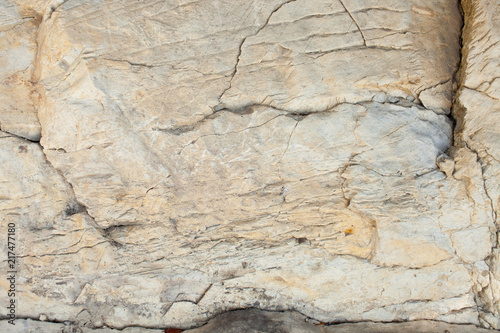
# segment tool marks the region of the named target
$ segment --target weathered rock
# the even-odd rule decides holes
[[[0,70],[0,129],[37,142],[40,138],[40,126],[36,113],[38,96],[35,89],[32,74],[35,64],[36,46],[36,33],[42,17],[31,6],[17,5],[10,1],[1,1],[0,6],[0,61],[1,65]]]
[[[241,332],[254,333],[266,332],[281,333],[372,333],[420,332],[422,333],[429,332],[458,333],[487,332],[491,331],[479,328],[473,325],[457,325],[428,321],[417,321],[405,323],[392,323],[388,324],[371,322],[329,325],[312,321],[300,314],[287,312],[280,313],[255,310],[247,310],[243,311],[236,311],[223,314],[210,321],[208,324],[200,328],[186,331],[191,333],[237,333]]]
[[[494,26],[490,17],[471,4],[465,6],[464,55],[453,114],[458,126],[449,118],[454,92],[454,74],[458,70],[461,20],[458,4],[451,1],[347,1],[216,1],[194,2],[66,1],[8,1],[3,4],[19,22],[25,10],[31,11],[38,25],[24,21],[7,33],[24,35],[27,41],[23,52],[33,86],[11,89],[30,97],[32,111],[37,109],[41,127],[40,145],[10,135],[2,120],[0,179],[3,183],[0,209],[5,221],[15,221],[20,234],[18,253],[19,277],[18,316],[73,323],[84,330],[101,327],[196,327],[222,312],[250,307],[268,310],[296,310],[320,322],[433,320],[453,323],[496,326],[499,291],[495,220],[498,206],[498,175],[496,167],[496,104],[470,97],[476,79],[490,96],[495,93],[482,82],[494,85],[493,76],[473,77],[485,61],[471,45],[484,30],[473,10],[488,16],[484,24]],[[51,329],[55,324],[22,321],[23,325]],[[11,57],[16,49],[6,34],[6,56]],[[5,73],[19,73],[19,67],[8,65]],[[357,329],[385,329],[370,323]],[[4,93],[5,99],[15,100],[18,93]],[[1,119],[14,119],[10,108]],[[300,330],[299,317],[290,329]],[[477,6],[494,6],[481,0]],[[35,141],[35,137],[12,131]],[[257,316],[278,316],[257,312]]]
[[[62,323],[58,323],[38,321],[29,319],[25,320],[17,320],[15,326],[10,325],[7,321],[0,321],[0,328],[2,331],[14,333],[88,333],[92,332],[103,333],[115,333],[119,332],[124,333],[165,333],[165,330],[161,329],[151,329],[135,327],[125,328],[123,330],[119,330],[108,328],[93,328],[77,325],[70,322]]]
[[[58,306],[57,304],[71,304],[77,295],[73,293],[81,288],[82,281],[90,278],[95,274],[99,264],[105,264],[107,258],[104,250],[109,242],[76,199],[71,187],[46,159],[39,144],[0,132],[0,180],[2,184],[0,198],[0,209],[2,213],[2,222],[6,228],[7,224],[14,223],[16,231],[14,238],[17,276],[16,282],[17,316],[28,317],[44,308],[59,308],[55,317],[63,321],[67,318],[78,318],[79,313],[70,306]],[[3,278],[0,283],[4,305],[11,300],[6,296],[11,282]],[[2,257],[7,258],[6,236],[2,248]],[[7,273],[7,264],[4,260],[2,271]],[[6,314],[8,310],[4,306],[1,314]]]
[[[463,0],[465,26],[463,36],[464,44],[462,62],[460,73],[460,88],[456,99],[455,115],[457,119],[456,138],[456,145],[462,145],[474,155],[481,167],[485,192],[491,205],[491,215],[498,228],[500,221],[498,217],[500,206],[500,125],[500,97],[499,93],[500,83],[500,69],[498,58],[500,51],[500,22],[499,17],[500,9],[496,1],[481,0],[477,1]],[[496,329],[500,329],[500,322],[498,318],[500,314],[500,263],[498,259],[498,244],[495,240],[488,262],[490,268],[489,283],[478,287],[480,303],[485,311],[481,316],[486,325],[490,325]]]
[[[400,332],[429,333],[484,333],[492,331],[471,325],[459,325],[430,321],[415,321],[403,323],[376,323],[370,322],[339,324],[330,325],[311,320],[304,316],[293,312],[271,312],[252,309],[243,311],[233,311],[218,316],[202,327],[184,331],[186,333],[316,333],[396,333]],[[68,323],[53,323],[29,320],[19,320],[15,328],[9,327],[6,321],[0,321],[0,329],[7,329],[13,333],[29,333],[33,332],[44,333],[60,332],[65,333],[86,333],[90,332],[105,333],[123,332],[128,333],[147,333],[180,332],[181,330],[175,329],[165,330],[130,327],[119,331],[108,328],[93,329]]]

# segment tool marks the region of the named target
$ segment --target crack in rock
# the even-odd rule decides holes
[[[358,23],[351,13],[347,8],[342,0],[338,0],[339,2],[345,10],[352,20],[356,26],[361,36],[363,41],[363,45],[366,47],[367,46],[366,39],[363,32],[360,27]]]
[[[240,60],[244,43],[245,43],[248,38],[255,36],[261,32],[268,24],[274,14],[279,11],[282,7],[289,3],[294,2],[298,0],[288,0],[282,4],[272,11],[262,26],[254,33],[250,35],[243,38],[238,48],[238,51],[236,59],[236,63],[232,72],[230,81],[228,87],[222,91],[218,98],[220,104],[214,108],[214,112],[215,111],[220,108],[222,103],[221,100],[224,94],[230,89],[231,89],[233,80],[237,73],[238,67]]]

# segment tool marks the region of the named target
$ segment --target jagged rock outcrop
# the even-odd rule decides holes
[[[463,38],[464,45],[461,69],[459,74],[460,84],[455,105],[455,116],[457,120],[456,137],[456,146],[473,153],[481,167],[484,188],[491,205],[491,215],[498,229],[500,222],[498,215],[500,204],[500,111],[500,68],[497,57],[500,53],[500,22],[498,17],[500,9],[497,1],[475,1],[465,0],[463,4],[465,15]],[[490,285],[478,287],[479,291],[479,303],[484,311],[481,316],[482,320],[496,329],[500,329],[500,268],[498,243],[495,242],[487,261],[490,271],[489,277]]]
[[[500,194],[497,71],[499,25],[495,23],[498,6],[494,1],[464,0],[464,29],[458,1],[335,0],[211,1],[42,1],[7,0],[0,4],[1,60],[6,64],[0,73],[1,222],[17,224],[18,317],[68,321],[81,328],[168,327],[193,328],[226,311],[251,307],[266,310],[295,310],[318,322],[383,321],[427,320],[499,328],[500,276],[497,243],[497,214]],[[1,240],[3,259],[7,258],[5,239]]]
[[[460,325],[431,321],[414,321],[403,323],[383,323],[367,322],[330,325],[316,322],[297,313],[289,312],[271,312],[253,309],[249,310],[227,312],[214,318],[201,328],[182,331],[186,333],[257,333],[268,332],[279,333],[283,332],[290,333],[371,333],[375,332],[380,333],[416,332],[425,333],[486,333],[492,331],[483,328],[479,328],[473,325]],[[20,321],[18,326],[13,330],[0,321],[0,328],[10,329],[12,333],[36,332],[41,333],[50,333],[54,332],[71,333],[75,332],[82,333],[94,332],[99,333],[180,333],[179,329],[168,329],[164,330],[133,327],[118,330],[107,328],[99,328],[95,329],[77,326],[69,322],[63,323],[52,323],[40,321],[34,321],[29,319]]]

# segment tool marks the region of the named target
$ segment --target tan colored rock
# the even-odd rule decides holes
[[[463,59],[460,74],[460,87],[455,109],[455,116],[458,120],[456,132],[457,144],[465,145],[474,155],[481,167],[485,190],[491,206],[491,215],[498,228],[500,222],[498,218],[500,203],[500,133],[499,129],[500,123],[500,104],[498,92],[500,81],[500,67],[498,61],[500,34],[500,29],[498,15],[500,11],[497,2],[484,0],[474,1],[465,0],[463,4],[465,15]],[[497,239],[493,245],[493,253],[488,262],[490,269],[490,285],[480,288],[480,298],[486,312],[481,315],[486,325],[490,325],[496,329],[500,328],[499,314],[500,298],[499,278],[500,264],[497,258]]]
[[[452,177],[455,170],[455,164],[454,159],[449,156],[445,154],[441,154],[436,160],[436,163],[440,170],[445,173],[448,177]]]
[[[354,323],[328,325],[324,323],[315,322],[299,314],[290,312],[278,313],[269,312],[254,310],[247,310],[245,311],[237,311],[220,315],[201,328],[185,331],[192,333],[209,333],[268,332],[309,333],[374,333],[419,332],[423,333],[430,332],[468,333],[477,332],[489,332],[488,330],[479,328],[472,325],[453,325],[444,323],[427,321],[419,321],[404,323],[376,323],[372,322]]]
[[[492,331],[471,325],[455,325],[441,322],[429,321],[417,321],[402,323],[381,323],[371,322],[336,324],[330,325],[312,320],[296,312],[271,312],[252,309],[253,310],[235,311],[217,316],[202,327],[184,331],[188,333],[238,333],[242,332],[249,333],[272,333],[276,332],[293,333],[385,333],[411,332],[430,333],[438,332],[461,333],[486,333]],[[50,323],[28,320],[19,320],[15,327],[7,326],[7,321],[0,321],[0,329],[7,329],[13,333],[24,333],[29,332],[50,333],[57,332],[68,333],[75,332],[88,333],[92,332],[105,333],[123,332],[128,333],[152,333],[169,332],[166,330],[131,327],[120,330],[105,328],[98,328],[94,329],[69,323]]]
[[[121,330],[117,330],[108,328],[95,328],[77,325],[70,322],[60,323],[56,323],[35,321],[31,319],[25,319],[21,320],[18,320],[15,326],[10,325],[7,321],[4,320],[0,321],[0,329],[7,332],[16,333],[36,333],[34,332],[43,333],[75,333],[73,332],[86,333],[94,332],[101,333],[115,333],[119,332],[126,333],[164,333],[164,330],[132,327]]]
[[[37,45],[36,36],[41,19],[41,15],[30,6],[16,6],[15,2],[9,0],[0,2],[0,61],[1,65],[0,70],[0,130],[8,132],[26,138],[32,141],[40,141],[40,125],[36,113],[38,105],[38,96],[32,75],[34,68]]]
[[[14,223],[16,231],[14,237],[14,252],[17,257],[15,265],[17,290],[15,298],[17,302],[16,313],[18,317],[28,317],[42,309],[51,315],[50,320],[57,319],[63,321],[67,318],[77,318],[79,309],[70,309],[75,297],[74,291],[78,290],[83,281],[96,273],[97,266],[105,267],[107,259],[102,250],[109,242],[96,227],[95,223],[86,213],[85,209],[75,198],[71,187],[46,159],[39,145],[0,131],[0,182],[2,183],[0,207],[3,223]],[[5,278],[0,283],[2,301],[6,304],[10,301],[7,294],[10,284]],[[2,242],[2,256],[7,259],[7,236]],[[6,260],[2,264],[2,272],[11,271]],[[2,310],[3,316],[7,310]]]
[[[271,17],[267,25],[256,34],[248,37],[242,45],[235,73],[229,89],[221,96],[222,105],[231,109],[254,104],[267,104],[298,112],[305,110],[316,111],[324,110],[343,102],[353,103],[371,100],[391,101],[398,98],[417,100],[422,92],[441,86],[441,97],[436,93],[431,96],[437,101],[428,103],[430,108],[438,110],[449,108],[452,86],[443,84],[449,82],[458,60],[457,35],[453,28],[445,31],[441,30],[443,26],[456,27],[459,22],[458,7],[454,2],[390,1],[383,3],[375,1],[316,1],[312,3],[296,0],[285,6]]]
[[[495,326],[496,311],[480,312],[478,305],[496,306],[495,210],[483,155],[455,137],[482,126],[480,118],[460,118],[468,107],[454,109],[460,127],[453,136],[453,123],[448,117],[453,95],[453,78],[459,62],[460,13],[456,2],[443,1],[270,1],[132,2],[123,0],[101,2],[69,1],[8,2],[15,14],[27,7],[40,14],[42,19],[36,31],[36,51],[25,48],[40,101],[36,103],[41,126],[40,146],[2,132],[0,179],[6,184],[0,205],[3,217],[16,218],[23,233],[18,262],[23,289],[19,295],[18,316],[65,322],[81,328],[178,327],[187,329],[200,326],[220,312],[252,307],[267,310],[296,310],[320,322],[430,320],[466,324]],[[22,321],[24,326],[51,329],[57,324]],[[459,107],[468,89],[460,89]]]

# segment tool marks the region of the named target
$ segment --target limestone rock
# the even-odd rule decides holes
[[[1,65],[0,70],[0,129],[37,142],[40,138],[40,126],[36,113],[38,97],[32,75],[35,65],[36,45],[36,33],[42,17],[32,7],[21,5],[17,6],[10,1],[1,1],[0,6],[0,61]]]
[[[324,1],[320,0],[312,3],[304,1],[293,1],[274,13],[266,24],[242,43],[234,76],[229,87],[220,98],[223,106],[233,109],[250,104],[268,104],[298,112],[305,110],[318,111],[327,109],[341,102],[353,103],[376,99],[391,100],[398,98],[417,100],[421,93],[438,86],[442,86],[443,96],[433,95],[436,100],[430,107],[436,109],[449,102],[451,94],[451,85],[443,85],[450,80],[457,61],[456,28],[442,30],[443,26],[456,27],[458,23],[457,5],[448,1],[429,2],[415,1]],[[441,43],[447,44],[447,49],[440,47]]]
[[[369,333],[377,332],[382,333],[414,332],[427,333],[443,332],[454,333],[486,333],[492,331],[471,325],[458,325],[429,321],[415,321],[403,323],[377,323],[369,322],[357,323],[335,324],[330,325],[312,320],[302,315],[292,312],[271,312],[252,309],[250,310],[229,312],[216,317],[203,327],[182,331],[186,333],[276,333]],[[122,330],[116,330],[108,328],[93,329],[79,326],[69,323],[46,323],[28,319],[20,321],[14,328],[8,327],[6,321],[0,321],[0,329],[7,329],[13,333],[51,333],[55,332],[70,333],[74,332],[85,333],[95,332],[100,333],[113,333],[117,332],[132,333],[157,333],[170,332],[167,330],[151,329],[134,327],[126,328]],[[181,331],[172,329],[172,333]]]
[[[459,68],[461,15],[457,3],[450,1],[343,0],[173,1],[44,1],[4,0],[6,32],[0,38],[5,47],[0,56],[18,60],[4,69],[7,76],[30,77],[32,86],[4,84],[1,92],[0,172],[2,221],[15,221],[19,231],[18,267],[20,282],[18,316],[70,324],[82,331],[106,327],[120,329],[132,326],[148,328],[173,327],[188,329],[200,326],[221,312],[245,308],[282,311],[295,310],[321,323],[429,320],[496,327],[500,280],[497,249],[498,173],[495,80],[490,74],[475,77],[482,65],[494,67],[494,57],[484,58],[495,46],[493,1],[465,2],[464,49],[458,84],[454,75]],[[9,104],[25,95],[23,110],[37,111],[37,118],[23,119]],[[27,328],[60,329],[61,324],[20,321]],[[472,44],[486,32],[491,34],[479,56]],[[303,323],[295,316],[289,329],[300,330]],[[33,133],[38,118],[41,129],[40,144]],[[459,88],[451,119],[449,115],[457,83]],[[23,35],[19,51],[11,39]],[[360,330],[385,326],[354,325]]]
[[[164,333],[164,330],[156,329],[151,329],[134,327],[126,328],[122,330],[118,330],[107,328],[94,328],[76,325],[70,322],[60,323],[45,322],[35,321],[31,319],[23,320],[18,320],[15,326],[10,325],[7,321],[0,321],[0,330],[7,332],[16,333],[89,333],[93,332],[100,333],[116,333],[120,332],[125,333]]]
[[[101,249],[109,243],[75,197],[71,187],[46,159],[40,146],[36,143],[0,132],[0,152],[1,165],[0,169],[1,195],[0,208],[3,214],[2,223],[14,223],[16,230],[15,240],[17,259],[16,267],[19,273],[17,283],[19,290],[15,293],[18,301],[17,316],[28,317],[46,308],[44,304],[48,299],[48,306],[74,302],[74,291],[79,289],[85,276],[94,272],[96,263],[105,263],[106,259]],[[57,318],[63,321],[68,317],[76,317],[78,313],[72,312],[70,307],[62,307],[56,317],[50,316],[51,320]],[[3,292],[9,289],[8,281],[4,278],[0,283]],[[7,259],[7,245],[5,241],[2,248],[2,255]],[[7,291],[2,298],[7,300]],[[57,273],[53,268],[58,266]]]
[[[422,332],[420,333],[432,332],[467,333],[480,332],[489,332],[489,330],[478,328],[473,325],[456,325],[427,321],[419,321],[404,323],[392,323],[388,324],[367,322],[363,323],[328,325],[324,323],[312,322],[305,317],[296,313],[285,312],[283,313],[269,312],[254,310],[248,310],[244,311],[236,311],[220,315],[201,328],[185,331],[191,333],[234,333],[245,332],[249,333],[268,332],[299,333],[371,333]]]
[[[500,34],[499,17],[500,9],[496,1],[470,1],[463,1],[465,15],[463,59],[460,74],[461,85],[458,94],[455,111],[458,121],[456,130],[457,144],[462,144],[473,153],[480,164],[484,181],[484,188],[491,205],[492,217],[495,221],[497,228],[500,224],[498,214],[500,207],[500,117],[500,95],[498,95],[500,80],[500,67],[498,61]],[[487,312],[481,315],[485,321],[496,329],[500,329],[500,323],[497,318],[500,313],[500,296],[499,277],[500,263],[497,256],[498,244],[495,241],[492,255],[489,260],[491,284],[481,290],[480,297]],[[491,312],[497,317],[491,316]]]

